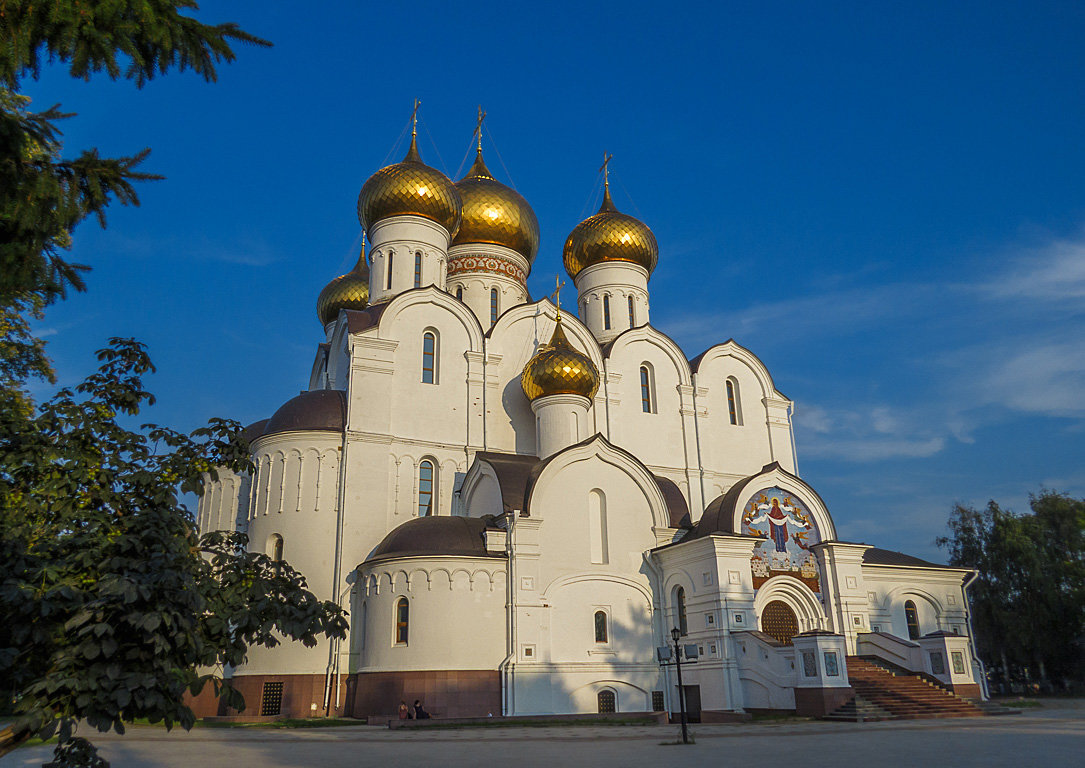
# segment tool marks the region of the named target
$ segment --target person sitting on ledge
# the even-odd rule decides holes
[[[425,711],[420,700],[415,700],[414,705],[415,720],[430,719],[430,714]]]

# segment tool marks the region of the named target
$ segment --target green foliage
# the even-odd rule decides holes
[[[198,492],[219,467],[241,472],[249,470],[248,450],[235,423],[218,419],[188,435],[148,424],[133,431],[120,424],[154,399],[143,387],[142,376],[154,370],[142,344],[118,338],[98,354],[102,367],[74,390],[63,389],[28,418],[18,412],[0,412],[0,592],[0,677],[19,693],[20,727],[46,736],[54,723],[62,726],[58,766],[86,754],[71,744],[70,723],[78,719],[97,729],[124,732],[124,723],[140,717],[191,728],[195,718],[181,700],[186,690],[196,693],[210,680],[228,704],[241,709],[244,701],[213,672],[243,662],[250,646],[276,646],[284,636],[313,646],[320,635],[343,638],[347,625],[341,608],[309,593],[303,577],[286,564],[246,550],[246,537],[237,533],[213,533],[199,541],[192,515],[179,502],[178,493]]]
[[[104,211],[113,199],[124,205],[139,205],[133,182],[161,178],[136,169],[148,156],[148,148],[121,158],[102,158],[95,149],[86,150],[73,160],[61,159],[59,120],[71,117],[55,106],[41,112],[29,112],[29,99],[17,91],[24,76],[37,78],[45,61],[67,64],[71,75],[88,81],[93,73],[104,72],[110,79],[129,78],[139,86],[171,69],[193,71],[208,81],[216,80],[216,64],[234,60],[231,41],[270,45],[230,24],[206,25],[185,13],[199,10],[191,0],[52,0],[45,2],[26,0],[0,0],[0,306],[31,293],[48,303],[63,295],[66,289],[84,290],[84,265],[69,263],[65,258],[75,226],[92,215],[105,227]]]
[[[949,564],[976,569],[979,576],[969,591],[978,651],[989,662],[1004,662],[1012,666],[1032,666],[1042,673],[1057,676],[1072,675],[1081,655],[1081,639],[1085,629],[1085,502],[1049,490],[1030,498],[1031,514],[1019,515],[1003,509],[992,500],[983,511],[958,505],[953,509],[948,524],[950,535],[939,539],[938,544],[949,550]]]

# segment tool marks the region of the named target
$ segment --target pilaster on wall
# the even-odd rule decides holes
[[[551,651],[548,632],[543,632],[542,627],[550,622],[541,615],[547,610],[541,599],[541,592],[545,585],[540,583],[539,561],[541,556],[540,531],[543,520],[537,517],[521,517],[521,512],[514,510],[509,516],[509,530],[507,540],[510,573],[508,581],[510,622],[510,643],[509,656],[514,666],[551,661]]]
[[[701,480],[702,475],[700,451],[697,430],[697,406],[695,398],[695,388],[691,385],[678,384],[677,389],[680,400],[680,413],[682,425],[685,477],[688,490],[688,498],[691,515],[696,514],[697,518],[708,502],[704,498]]]
[[[354,421],[348,424],[348,429],[362,431],[390,434],[393,392],[390,378],[395,372],[395,353],[399,343],[394,340],[382,339],[371,334],[352,336],[350,344],[351,368],[348,391],[351,401],[348,405],[348,413]],[[366,421],[364,425],[358,423],[363,415]]]
[[[810,546],[817,558],[826,583],[824,591],[827,612],[833,624],[832,630],[845,637],[849,654],[857,653],[857,634],[869,631],[869,603],[862,571],[863,556],[870,545],[830,541]]]
[[[765,397],[762,401],[766,409],[770,448],[773,461],[779,462],[786,471],[796,474],[792,427],[790,417],[791,401],[785,399],[772,397]]]
[[[485,444],[484,427],[486,396],[485,390],[486,378],[486,358],[483,352],[468,351],[464,353],[467,364],[467,451],[483,450]]]

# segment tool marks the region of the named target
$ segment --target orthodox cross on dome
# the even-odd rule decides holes
[[[558,313],[557,317],[557,321],[560,325],[560,291],[565,284],[565,282],[560,280],[560,276],[555,275],[555,284],[556,288],[554,293],[552,295]]]
[[[417,136],[417,125],[418,113],[421,103],[420,99],[415,98],[411,117],[412,123],[412,137]]]
[[[487,114],[479,104],[478,109],[478,114],[475,132],[477,140],[477,149],[480,154],[482,150],[481,135],[482,126],[483,122],[487,115]]]
[[[605,190],[609,190],[609,163],[613,157],[613,154],[608,154],[604,151],[604,160],[599,169],[604,175],[604,180]]]

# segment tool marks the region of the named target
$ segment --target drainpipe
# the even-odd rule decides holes
[[[347,427],[344,428],[339,468],[339,477],[337,497],[337,510],[332,582],[332,593],[337,605],[341,606],[341,596],[339,588],[342,565],[342,547],[346,492],[347,440]],[[337,677],[339,639],[333,639],[330,644],[329,657],[325,680],[324,701],[325,717],[330,716],[333,675]],[[347,425],[351,423],[349,419],[349,400]]]
[[[972,659],[978,663],[981,672],[980,685],[984,700],[989,700],[990,696],[987,682],[985,665],[978,655],[976,649],[974,632],[972,624],[972,613],[968,593],[968,587],[979,577],[978,572],[973,570],[966,578],[962,586],[969,640],[969,647]]]

